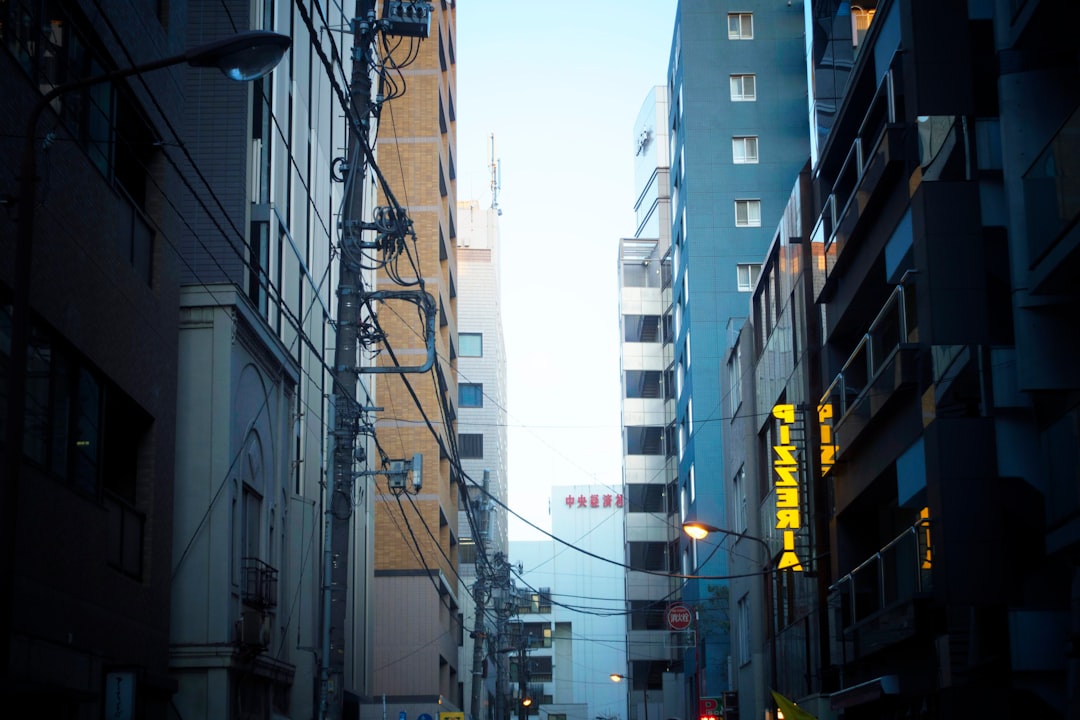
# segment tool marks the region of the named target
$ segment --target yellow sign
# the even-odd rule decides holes
[[[818,418],[820,434],[820,473],[823,477],[834,464],[838,447],[834,442],[831,421],[833,417],[833,408],[831,404],[818,405]]]
[[[801,507],[800,498],[798,449],[791,439],[791,430],[796,420],[796,407],[792,404],[782,404],[774,407],[773,416],[779,421],[778,434],[779,444],[773,446],[775,455],[773,463],[776,498],[776,528],[782,532],[783,544],[783,551],[777,567],[781,570],[803,571],[803,566],[795,551],[795,532],[801,528]]]
[[[439,720],[465,720],[465,712],[439,712]]]

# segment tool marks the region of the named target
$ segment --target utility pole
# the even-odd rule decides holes
[[[350,518],[353,507],[355,447],[362,411],[357,401],[358,369],[358,339],[361,308],[362,281],[359,264],[350,261],[351,254],[343,250],[339,255],[338,301],[335,350],[331,470],[327,482],[325,508],[322,627],[322,649],[320,655],[320,719],[337,720],[342,716],[345,685],[345,624],[351,526]],[[367,167],[366,154],[372,109],[371,98],[371,68],[372,50],[377,28],[375,21],[375,0],[357,0],[355,6],[353,59],[350,89],[349,125],[351,129],[343,215],[343,244],[349,241],[350,222],[360,221],[364,215],[363,198]]]
[[[486,634],[485,625],[485,605],[489,592],[488,584],[484,575],[484,567],[482,563],[477,563],[477,577],[473,589],[475,605],[475,617],[474,630],[472,634],[473,644],[473,661],[470,711],[474,720],[483,720],[482,706],[483,668],[485,657]]]
[[[343,711],[346,654],[346,601],[350,570],[349,555],[355,479],[375,473],[354,470],[356,463],[366,463],[365,449],[355,446],[361,427],[369,427],[364,414],[377,408],[361,407],[357,400],[358,375],[377,370],[359,366],[358,350],[373,341],[361,332],[362,306],[374,300],[408,300],[422,307],[427,320],[428,361],[421,366],[378,370],[387,372],[426,372],[434,360],[434,301],[429,294],[416,291],[374,291],[364,287],[361,271],[366,250],[386,251],[402,246],[404,234],[411,231],[411,224],[401,207],[388,208],[392,222],[366,222],[364,203],[365,183],[369,162],[373,162],[370,144],[371,118],[379,113],[379,106],[372,101],[372,72],[376,66],[373,47],[378,33],[423,38],[428,34],[432,10],[426,0],[384,0],[384,18],[376,18],[376,0],[356,0],[352,29],[354,38],[348,112],[350,133],[348,155],[341,169],[345,186],[341,219],[342,238],[340,247],[334,372],[331,470],[328,477],[325,506],[319,720],[340,720]],[[388,473],[404,487],[405,472],[412,469],[417,490],[421,481],[422,456],[415,456],[413,462],[403,461]],[[364,242],[362,232],[377,232],[375,242]]]

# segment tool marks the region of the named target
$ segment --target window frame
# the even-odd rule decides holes
[[[484,392],[482,383],[471,383],[459,382],[458,387],[458,408],[482,408],[484,405]]]
[[[460,357],[483,357],[483,333],[479,332],[459,332],[458,353]],[[469,346],[465,341],[466,337],[470,339],[475,338],[478,343],[479,352],[466,352]]]
[[[733,164],[759,164],[759,136],[755,135],[739,135],[732,137],[732,160]],[[751,147],[753,152],[749,152]]]
[[[734,102],[756,102],[756,73],[737,73],[729,75],[729,81],[730,99]],[[749,93],[746,92],[746,82],[749,78],[754,89]],[[735,91],[738,86],[738,92]]]
[[[762,263],[737,263],[736,267],[737,271],[737,292],[752,292],[760,276],[762,269]],[[746,272],[746,281],[743,280],[744,269]]]
[[[750,40],[754,39],[753,12],[730,12],[727,14],[728,24],[728,40]],[[733,30],[733,19],[737,22],[738,28]],[[747,31],[745,20],[749,20],[749,30]]]
[[[754,198],[745,198],[734,200],[735,214],[735,227],[761,227],[761,200]],[[739,215],[740,206],[745,207],[745,221],[740,222]],[[751,208],[756,208],[756,218],[752,217]]]

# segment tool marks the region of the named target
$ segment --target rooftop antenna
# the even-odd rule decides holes
[[[501,188],[501,167],[495,156],[495,144],[494,133],[490,134],[491,158],[490,168],[491,172],[491,183],[490,183],[492,199],[491,208],[497,211],[497,214],[501,216],[502,212],[498,205],[498,193]]]

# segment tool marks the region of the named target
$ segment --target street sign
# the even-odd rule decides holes
[[[723,718],[721,709],[720,698],[712,697],[701,697],[698,702],[699,708],[699,720],[718,720]]]
[[[680,604],[673,604],[667,607],[666,618],[668,626],[671,630],[681,631],[689,628],[692,621],[692,615],[690,610],[687,606]]]

